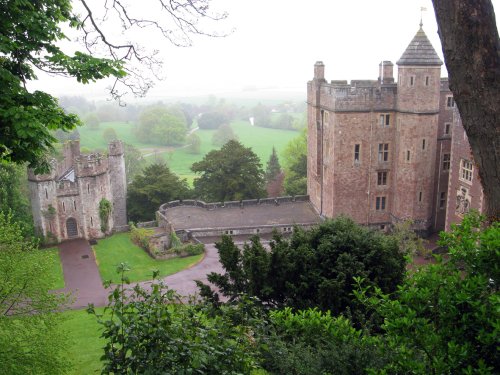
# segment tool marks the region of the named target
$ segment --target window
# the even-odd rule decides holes
[[[414,86],[414,76],[410,76],[410,86]]]
[[[354,162],[359,162],[360,160],[360,144],[355,144],[354,147]]]
[[[73,200],[73,205],[75,211],[76,209],[76,202],[77,201]]]
[[[89,195],[90,193],[90,188],[89,184],[87,184],[87,189]]]
[[[62,202],[63,211],[65,212],[66,211],[65,206],[65,202]]]
[[[444,135],[450,135],[451,127],[451,123],[445,123],[444,128]]]
[[[421,203],[423,198],[422,190],[421,192],[420,190],[418,197],[418,202]]]
[[[381,143],[383,144],[379,144],[378,151],[378,161],[381,162],[387,162],[388,160],[389,144],[387,143]]]
[[[461,159],[460,168],[460,172],[459,176],[460,180],[467,182],[472,182],[473,170],[473,166],[472,162],[465,159]]]
[[[446,153],[444,154],[443,155],[443,160],[442,167],[443,171],[446,171],[450,169],[450,154]]]
[[[455,104],[453,96],[447,96],[447,106],[448,108],[452,108],[455,107]]]
[[[445,208],[446,198],[446,192],[440,192],[439,201],[439,207],[440,209],[444,209]]]
[[[425,79],[425,86],[429,86],[430,79],[429,76],[426,76]]]
[[[422,141],[422,150],[425,150],[426,145],[426,141],[424,138]]]
[[[377,211],[385,211],[386,205],[386,197],[384,196],[380,197],[376,197],[376,207],[375,207]]]
[[[47,200],[48,198],[48,192],[46,188],[45,189],[45,194]]]
[[[91,215],[90,219],[91,223],[91,227],[93,227],[93,218]]]
[[[387,127],[390,126],[390,114],[380,114],[379,121],[379,125],[383,127]]]
[[[411,154],[410,150],[407,150],[406,153],[406,161],[409,162],[411,158]]]
[[[377,175],[377,185],[381,186],[386,185],[387,185],[387,173],[389,172],[384,171],[382,172],[378,172]]]

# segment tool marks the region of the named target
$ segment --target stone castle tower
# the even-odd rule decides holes
[[[327,81],[324,76],[324,63],[316,62],[314,69],[314,79],[307,85],[308,121],[308,193],[313,204],[321,216],[332,217],[342,214],[349,215],[359,223],[384,229],[401,220],[412,219],[416,230],[426,233],[437,228],[436,213],[436,179],[440,177],[435,170],[443,153],[437,154],[439,129],[446,116],[440,116],[440,106],[444,91],[440,76],[442,62],[421,27],[397,62],[398,70],[398,79],[396,83],[393,74],[393,64],[389,61],[380,62],[378,80]],[[442,221],[438,224],[444,227],[444,215]],[[442,191],[447,191],[446,186],[441,186]]]
[[[79,141],[70,141],[65,144],[63,153],[64,159],[60,162],[52,161],[52,167],[50,173],[42,175],[35,175],[31,169],[28,173],[32,209],[35,225],[39,233],[58,241],[75,238],[99,238],[112,231],[126,225],[126,189],[123,144],[119,141],[114,141],[109,144],[108,156],[97,154],[81,154]],[[112,203],[112,211],[106,223],[101,222],[99,207],[100,203],[104,198]]]

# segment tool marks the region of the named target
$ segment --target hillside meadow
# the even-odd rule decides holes
[[[189,169],[193,163],[199,161],[211,150],[220,148],[212,144],[212,137],[215,131],[198,129],[194,132],[201,138],[200,154],[190,154],[186,147],[166,147],[138,142],[133,133],[135,125],[131,123],[119,122],[107,122],[100,125],[99,129],[94,130],[84,126],[79,128],[81,147],[92,150],[99,149],[103,150],[107,149],[106,142],[102,136],[104,130],[110,127],[114,129],[119,139],[140,149],[148,162],[152,163],[160,160],[165,161],[172,170],[181,177],[187,179],[190,184],[196,175]],[[274,146],[280,156],[288,142],[299,134],[299,131],[256,127],[251,125],[248,121],[239,120],[231,122],[231,127],[241,143],[246,146],[251,148],[260,158],[264,169]]]

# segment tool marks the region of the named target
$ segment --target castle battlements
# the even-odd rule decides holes
[[[83,154],[79,156],[75,159],[75,173],[77,177],[89,177],[99,175],[108,172],[108,161],[102,154],[96,153],[98,154]]]
[[[73,182],[69,180],[60,180],[57,184],[56,193],[58,197],[67,196],[78,195],[79,193],[79,185],[77,179]]]

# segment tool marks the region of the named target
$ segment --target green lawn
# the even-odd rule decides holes
[[[68,340],[67,354],[68,358],[72,363],[72,367],[69,373],[73,375],[77,375],[100,374],[100,370],[102,365],[99,359],[104,353],[103,348],[105,344],[105,340],[100,337],[101,331],[101,327],[97,322],[95,317],[89,314],[84,310],[70,310],[63,313],[65,318],[62,324],[62,328],[66,333]],[[102,314],[103,308],[95,309]]]
[[[264,169],[271,153],[273,145],[276,149],[279,156],[290,140],[298,136],[299,132],[295,131],[256,127],[250,125],[250,123],[245,121],[234,121],[231,125],[240,142],[247,147],[251,147],[254,152],[260,157]],[[200,130],[196,131],[201,140],[201,150],[200,154],[191,154],[184,148],[179,148],[169,152],[164,152],[159,154],[167,163],[171,169],[182,178],[187,178],[190,184],[195,175],[190,169],[191,165],[195,162],[202,160],[205,154],[214,149],[219,147],[212,145],[212,137],[215,130]]]
[[[107,150],[107,145],[101,134],[106,128],[111,127],[115,130],[119,138],[125,142],[131,144],[148,156],[147,160],[151,163],[158,159],[166,161],[172,171],[181,177],[186,178],[191,185],[195,176],[190,168],[193,163],[201,160],[210,150],[218,148],[212,144],[212,137],[215,130],[199,130],[195,132],[201,139],[200,154],[191,154],[183,147],[176,148],[147,144],[138,142],[133,133],[134,124],[121,122],[107,122],[101,124],[97,131],[84,126],[79,128],[81,146],[93,150],[98,149]],[[290,140],[298,135],[298,131],[264,128],[251,126],[248,121],[239,120],[230,123],[241,143],[250,148],[260,157],[264,169],[274,146],[279,156]],[[152,153],[157,150],[156,156]]]
[[[131,242],[130,238],[128,233],[119,233],[109,237],[98,241],[98,244],[93,247],[94,249],[100,273],[103,280],[111,280],[116,283],[119,282],[119,276],[116,271],[117,266],[122,262],[126,262],[132,270],[126,273],[131,282],[150,280],[154,270],[158,270],[161,277],[172,274],[189,267],[195,264],[202,259],[203,254],[182,258],[177,258],[166,260],[154,260],[143,250]]]
[[[50,248],[48,249],[41,249],[40,251],[47,254],[50,266],[50,277],[51,279],[49,283],[49,290],[63,289],[65,285],[62,267],[59,255],[59,248]]]

